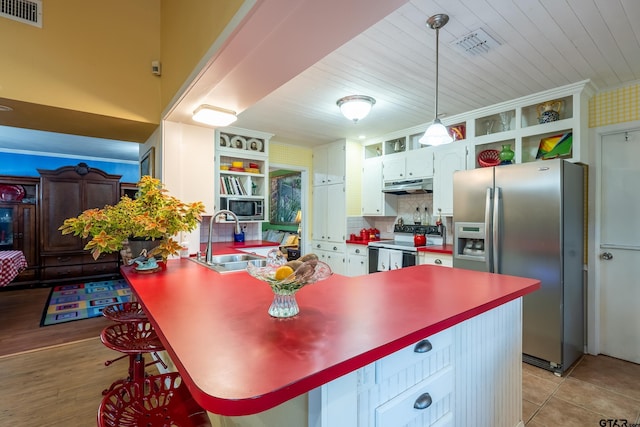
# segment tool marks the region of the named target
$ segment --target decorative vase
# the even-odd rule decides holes
[[[162,243],[163,239],[155,239],[155,240],[140,238],[136,238],[130,237],[126,246],[130,249],[132,258],[135,258],[141,255],[144,249],[148,253]],[[158,261],[162,260],[162,255],[156,255],[155,257]]]
[[[515,155],[514,151],[511,148],[510,144],[504,144],[500,153],[499,154],[500,163],[501,165],[512,164],[513,159]]]
[[[286,318],[296,316],[299,312],[299,308],[295,296],[295,291],[291,292],[283,291],[278,292],[274,291],[274,297],[271,305],[268,310],[269,315],[276,318]]]

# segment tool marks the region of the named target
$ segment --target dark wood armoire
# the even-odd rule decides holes
[[[90,252],[83,249],[88,240],[71,235],[63,235],[58,229],[63,223],[65,219],[77,216],[86,209],[99,208],[117,203],[120,196],[119,182],[122,175],[111,175],[99,169],[93,168],[84,163],[73,166],[67,166],[52,170],[38,170],[41,176],[40,187],[41,214],[40,219],[40,254],[41,280],[45,282],[73,279],[92,279],[119,274],[118,253],[102,254],[98,260],[94,260]]]

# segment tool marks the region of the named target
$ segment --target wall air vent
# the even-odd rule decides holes
[[[0,0],[0,16],[10,19],[42,28],[42,0]]]
[[[500,45],[500,43],[487,34],[484,30],[478,29],[452,42],[451,45],[464,53],[472,55],[486,53],[491,49]]]

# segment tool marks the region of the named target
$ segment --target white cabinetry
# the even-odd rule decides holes
[[[345,188],[345,184],[333,184],[329,185],[313,186],[313,202],[312,225],[311,235],[313,241],[332,242],[344,242],[346,239],[346,209]]]
[[[430,147],[425,147],[399,153],[391,154],[384,157],[383,164],[383,181],[411,180],[416,179],[429,178],[433,176],[433,167],[434,163],[433,156],[433,149]]]
[[[382,192],[383,183],[382,182],[382,157],[372,157],[364,159],[363,165],[362,184],[362,215],[367,216],[395,216],[397,212],[397,195],[387,194]]]
[[[332,271],[337,274],[345,275],[347,270],[346,263],[346,243],[320,242],[316,241],[312,243],[312,252],[317,255],[319,260],[324,262],[330,266]]]
[[[511,427],[522,425],[521,297],[442,331],[311,391],[309,395],[309,425],[320,427],[461,426],[475,425],[480,426]]]
[[[450,216],[453,214],[453,175],[455,171],[466,169],[467,146],[463,143],[452,143],[447,145],[434,148],[434,167],[433,190],[433,211],[434,215],[441,210],[441,215]]]
[[[226,128],[224,132],[216,130],[215,135],[215,210],[227,208],[229,199],[250,199],[262,202],[263,208],[264,220],[268,220],[268,197],[269,191],[268,168],[268,145],[271,135],[252,131],[238,129]]]
[[[587,80],[577,83],[546,91],[471,112],[467,122],[468,140],[472,140],[474,149],[470,154],[470,168],[481,167],[476,158],[482,151],[490,149],[500,151],[504,145],[510,145],[515,154],[514,163],[521,163],[544,160],[548,158],[561,157],[573,162],[588,162],[587,152],[588,136],[588,102],[594,91],[592,86]],[[556,120],[545,121],[538,116],[547,105],[558,112]],[[550,153],[545,153],[546,149],[552,148],[554,141],[559,141],[562,136],[566,136],[563,143]],[[487,125],[491,122],[490,129],[487,133]],[[565,149],[559,149],[564,145]]]
[[[343,139],[317,148],[313,150],[313,185],[326,185],[330,184],[343,183],[345,179],[346,167],[345,157],[346,153],[346,143]]]
[[[368,250],[367,246],[363,245],[353,244],[347,244],[347,267],[346,276],[356,276],[368,274]]]
[[[430,265],[437,265],[449,267],[453,267],[452,254],[437,253],[433,252],[429,252],[420,251],[418,254],[418,264],[421,265],[427,264]]]

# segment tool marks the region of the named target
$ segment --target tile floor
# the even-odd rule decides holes
[[[561,378],[548,371],[523,363],[523,419],[527,427],[557,426],[568,427],[604,427],[640,425],[640,365],[601,355],[597,356],[585,355]],[[622,423],[627,419],[627,424]]]

